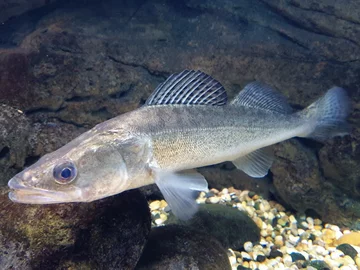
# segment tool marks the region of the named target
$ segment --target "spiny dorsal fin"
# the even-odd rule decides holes
[[[165,82],[159,85],[145,103],[145,106],[156,105],[174,104],[189,105],[206,105],[221,106],[227,104],[227,95],[223,86],[217,81],[210,76],[200,71],[188,70],[184,70],[182,73],[171,75]]]
[[[265,84],[258,82],[253,82],[247,85],[246,85],[244,89],[238,94],[231,103],[235,105],[243,106],[265,110],[279,113],[284,114],[289,114],[293,112],[293,110],[289,104],[284,96],[277,92],[269,86]]]

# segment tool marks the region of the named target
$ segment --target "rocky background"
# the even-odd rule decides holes
[[[0,119],[0,184],[5,186],[10,177],[41,156],[56,149],[96,124],[142,105],[156,86],[171,74],[186,69],[199,69],[212,75],[224,85],[231,98],[250,81],[257,80],[270,84],[284,94],[295,108],[303,108],[335,84],[348,90],[353,107],[350,119],[353,129],[350,135],[320,143],[303,139],[293,139],[276,146],[276,161],[269,176],[263,180],[251,180],[229,164],[200,169],[214,188],[232,186],[270,193],[294,210],[321,217],[325,221],[360,230],[360,75],[360,3],[355,0],[344,1],[327,0],[246,0],[242,1],[220,0],[95,1],[52,1],[21,0],[0,2]]]

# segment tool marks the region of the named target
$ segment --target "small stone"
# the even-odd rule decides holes
[[[215,196],[215,194],[214,193],[209,191],[209,193],[208,191],[205,195],[205,198],[210,198]]]
[[[269,270],[269,267],[265,264],[259,264],[258,269],[261,270]]]
[[[355,262],[358,268],[360,269],[360,258],[358,255],[355,259]]]
[[[289,235],[289,237],[288,241],[294,246],[296,246],[300,240],[300,237],[298,236]]]
[[[302,228],[304,229],[308,229],[309,227],[307,222],[304,221],[300,223]]]
[[[301,260],[305,261],[306,260],[304,256],[300,253],[294,252],[293,251],[290,255],[292,259],[293,263],[294,262]]]
[[[353,259],[355,259],[355,258],[358,254],[358,253],[355,248],[354,248],[349,244],[342,244],[336,247],[337,249],[342,251],[344,254],[349,256]]]
[[[340,259],[339,258],[344,256],[344,253],[340,250],[337,250],[333,251],[330,255],[331,259],[336,260]]]
[[[209,200],[210,203],[215,204],[219,203],[220,199],[219,197],[210,197]]]
[[[264,262],[266,259],[265,255],[260,254],[256,256],[256,261],[259,262]]]
[[[345,244],[349,244],[357,246],[360,246],[360,232],[354,232],[346,233],[346,235],[344,230],[344,235],[338,239],[336,241],[338,245]]]
[[[150,209],[151,211],[158,210],[160,208],[161,202],[157,200],[158,201],[154,201],[149,204]]]
[[[253,250],[253,246],[252,242],[248,242],[250,241],[244,243],[244,250],[247,252],[252,252]]]
[[[250,270],[252,269],[247,267],[240,265],[235,269],[240,270]]]
[[[235,256],[229,256],[229,260],[231,265],[235,265],[237,263],[236,258]]]
[[[345,255],[342,259],[341,261],[343,265],[354,265],[355,263],[355,262],[349,255]]]
[[[279,218],[281,219],[278,219],[277,223],[281,226],[284,227],[288,224],[286,220],[283,218]]]
[[[248,261],[246,262],[248,262],[252,261],[252,257],[247,253],[245,252],[241,252],[241,255],[244,262]]]
[[[314,224],[317,225],[322,225],[322,221],[319,219],[314,219]]]
[[[280,247],[284,246],[283,237],[280,235],[279,235],[275,237],[275,242],[274,240],[275,246],[276,244],[279,248]]]
[[[316,270],[321,270],[330,269],[330,268],[324,261],[320,260],[313,260],[308,263],[308,265],[307,269],[310,269],[308,268],[309,266]]]
[[[248,191],[248,195],[251,199],[252,198],[256,195],[255,192],[251,191],[249,193]]]
[[[166,221],[168,217],[167,216],[166,214],[160,214],[160,218],[164,221]]]
[[[168,205],[164,208],[164,212],[169,213],[171,210],[170,206]]]
[[[280,250],[276,249],[271,249],[269,256],[269,258],[274,259],[278,257],[283,257],[283,254]]]
[[[324,256],[329,254],[329,253],[325,248],[321,246],[317,246],[315,250],[317,254]]]
[[[292,215],[289,216],[289,221],[292,223],[297,223],[297,222],[296,218]]]
[[[292,257],[290,255],[286,254],[283,256],[283,262],[285,266],[290,267],[292,264]]]
[[[156,225],[162,225],[164,222],[164,220],[160,218],[159,218],[155,220]]]
[[[216,195],[219,193],[219,190],[218,190],[214,188],[212,188],[211,190],[210,188],[210,192],[211,192]]]
[[[163,209],[167,206],[168,206],[167,202],[165,200],[161,200],[160,203],[160,208]]]

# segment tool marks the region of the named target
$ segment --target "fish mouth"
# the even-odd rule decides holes
[[[20,178],[14,177],[8,183],[9,188],[12,189],[9,193],[9,199],[14,202],[18,203],[35,204],[51,204],[69,202],[79,201],[78,197],[79,199],[81,192],[77,187],[73,190],[68,191],[64,192],[60,191],[54,191],[43,189],[25,186],[22,182]]]

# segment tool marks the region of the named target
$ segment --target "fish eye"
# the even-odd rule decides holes
[[[71,162],[66,162],[55,166],[53,170],[53,174],[55,181],[56,182],[60,184],[67,184],[71,182],[76,178],[77,174],[77,170],[75,165]]]

